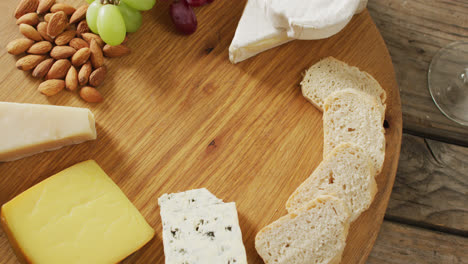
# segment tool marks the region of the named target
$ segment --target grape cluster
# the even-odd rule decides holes
[[[142,16],[140,11],[145,11],[151,9],[154,5],[156,0],[87,0],[90,5],[86,15],[86,19],[89,27],[94,33],[99,34],[104,42],[113,46],[121,44],[124,40],[127,32],[136,32],[142,23]]]
[[[177,30],[182,33],[188,35],[194,33],[196,30],[198,25],[196,16],[194,12],[193,7],[197,7],[205,5],[210,3],[215,0],[175,0],[170,7],[170,15],[173,22]]]

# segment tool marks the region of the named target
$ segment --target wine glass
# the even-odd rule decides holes
[[[429,67],[428,76],[428,85],[433,101],[442,113],[448,118],[464,126],[468,126],[468,42],[454,42],[439,50],[433,58]]]

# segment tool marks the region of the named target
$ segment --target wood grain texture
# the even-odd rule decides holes
[[[237,65],[229,64],[228,48],[246,1],[217,1],[196,11],[200,26],[196,34],[189,37],[176,34],[167,14],[169,2],[160,1],[154,9],[144,14],[144,24],[140,31],[131,35],[128,44],[132,49],[132,55],[107,61],[109,72],[105,83],[99,88],[105,98],[103,103],[96,105],[85,104],[74,93],[64,92],[48,99],[35,91],[39,82],[14,68],[15,57],[0,52],[2,91],[0,100],[88,107],[95,113],[97,121],[98,140],[0,165],[0,204],[4,203],[28,188],[55,173],[83,160],[95,159],[118,185],[158,232],[150,243],[127,259],[123,263],[163,263],[164,259],[159,211],[156,199],[165,193],[205,187],[223,200],[236,202],[249,263],[262,263],[254,248],[254,236],[260,229],[286,213],[284,205],[288,197],[311,173],[321,160],[323,143],[322,114],[302,97],[299,85],[303,71],[323,57],[333,56],[369,72],[381,83],[388,95],[386,120],[390,124],[386,131],[387,149],[383,172],[377,178],[379,191],[371,208],[352,225],[343,263],[364,263],[372,247],[383,218],[395,177],[401,141],[402,120],[400,100],[391,60],[382,38],[367,12],[357,15],[343,32],[329,39],[317,41],[296,41],[264,53]],[[0,27],[5,37],[0,39],[0,46],[19,36],[14,19],[7,19]],[[4,234],[0,232],[0,254],[2,263],[15,263],[15,257],[7,245]],[[14,12],[15,0],[0,2],[0,12],[5,18]]]
[[[397,175],[387,211],[386,218],[410,223],[468,236],[468,186],[467,182],[468,176],[468,148],[453,145],[404,134],[403,139]]]
[[[449,234],[431,231],[415,227],[384,221],[380,233],[373,250],[366,264],[443,264],[468,264],[468,238]]]
[[[448,119],[441,113],[433,102],[427,87],[427,73],[429,65],[433,57],[439,49],[455,41],[468,41],[468,1],[459,0],[455,1],[449,0],[369,0],[368,9],[383,37],[389,49],[394,65],[401,96],[404,128],[405,132],[444,141],[468,146],[468,129]]]

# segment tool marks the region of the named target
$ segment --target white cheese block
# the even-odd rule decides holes
[[[0,144],[0,162],[15,160],[38,153],[57,149],[68,145],[81,143],[88,140],[92,140],[96,139],[96,133],[94,116],[89,109],[83,108],[57,106],[0,102]]]
[[[245,249],[242,240],[235,203],[220,203],[177,211],[170,210],[167,208],[161,208],[161,214],[163,229],[163,240],[166,264],[232,264],[246,264],[247,262]]]
[[[286,30],[288,37],[298,39],[303,39],[307,40],[327,38],[341,31],[347,24],[358,9],[361,0],[290,0],[286,1],[282,0],[258,0],[263,2],[263,8],[267,16],[271,21],[272,25],[276,28]]]
[[[223,203],[222,199],[219,199],[205,188],[197,189],[182,192],[162,195],[158,200],[158,203],[161,208],[161,211],[166,210],[176,211],[210,205],[215,204]]]
[[[260,5],[259,0],[248,0],[242,16],[240,20],[233,39],[229,49],[229,58],[232,63],[237,63],[267,50],[293,40],[287,36],[286,30],[276,29],[267,18],[263,8]]]

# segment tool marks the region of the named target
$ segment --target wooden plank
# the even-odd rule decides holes
[[[432,101],[427,85],[427,71],[432,58],[440,48],[454,41],[464,40],[468,42],[468,1],[436,0],[369,0],[368,9],[373,19],[377,25],[388,47],[393,61],[401,96],[404,125],[404,130],[410,133],[459,144],[468,145],[468,129],[446,118],[438,109]]]
[[[146,246],[127,259],[123,263],[163,263],[164,257],[161,236],[161,224],[157,198],[165,193],[205,187],[225,201],[236,201],[249,263],[263,263],[254,248],[254,236],[263,227],[286,213],[284,205],[288,197],[310,174],[322,159],[322,113],[305,100],[298,86],[305,69],[325,56],[333,56],[369,72],[382,84],[388,95],[386,118],[389,124],[386,131],[387,149],[383,172],[377,178],[379,191],[371,208],[356,221],[351,228],[344,258],[351,263],[364,263],[373,245],[384,216],[396,172],[400,149],[402,128],[400,99],[390,56],[380,35],[367,11],[357,15],[343,31],[328,39],[313,41],[295,41],[261,54],[237,65],[231,64],[228,59],[228,49],[243,9],[245,1],[218,1],[197,10],[199,29],[193,36],[182,36],[174,31],[167,12],[171,1],[160,1],[154,10],[145,13],[143,27],[136,33],[130,35],[128,44],[132,49],[132,55],[105,61],[109,71],[105,83],[99,88],[105,99],[102,104],[94,105],[86,104],[75,94],[66,91],[48,99],[36,91],[38,82],[15,68],[15,57],[5,53],[0,56],[2,89],[0,100],[88,107],[94,112],[97,122],[98,140],[34,156],[13,162],[0,164],[0,204],[4,203],[41,180],[80,161],[94,159],[122,189],[156,231],[156,237]],[[0,47],[20,36],[12,16],[17,0],[0,1],[0,13],[8,22],[0,24],[4,37],[0,39]],[[0,244],[0,254],[5,262],[14,259],[3,235]],[[65,0],[76,5],[77,1]]]
[[[459,264],[468,264],[468,238],[449,234],[432,231],[415,227],[384,221],[377,240],[366,264],[440,264],[444,263]]]
[[[468,235],[468,186],[467,182],[468,176],[468,148],[453,145],[404,134],[401,151],[399,166],[395,183],[386,214],[386,218],[409,222],[420,225],[460,234]]]

